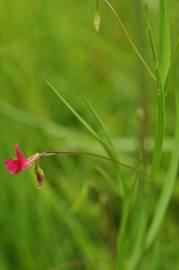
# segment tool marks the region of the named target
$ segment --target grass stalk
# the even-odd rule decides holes
[[[170,67],[171,50],[170,45],[170,34],[169,11],[169,0],[160,0],[160,50],[161,52],[160,57],[160,61],[159,66],[156,71],[157,76],[157,89],[158,93],[157,98],[157,107],[158,112],[157,125],[155,139],[154,150],[152,160],[151,177],[155,178],[159,168],[162,156],[162,151],[165,129],[165,88],[167,75]],[[155,54],[155,50],[153,50],[154,54],[154,58],[156,58]],[[157,63],[156,64],[158,67]]]
[[[159,199],[154,215],[153,220],[149,229],[147,237],[146,248],[148,249],[154,241],[158,233],[163,221],[170,199],[172,195],[173,190],[176,178],[177,171],[178,167],[179,157],[179,139],[178,141],[179,135],[179,95],[177,92],[176,99],[176,122],[175,141],[174,146],[168,171],[166,177],[162,192],[159,198]]]
[[[100,128],[101,134],[102,132],[103,139],[102,143],[104,148],[109,156],[110,156],[112,160],[117,160],[119,161],[117,153],[110,137],[102,120],[92,105],[86,97],[82,94],[81,95],[89,110],[92,114],[94,118],[94,119]],[[119,189],[122,189],[124,194],[126,195],[128,191],[128,189],[124,173],[121,168],[118,167],[117,170],[118,170],[119,184]],[[116,165],[115,163],[114,161],[114,165]]]
[[[47,84],[50,88],[56,95],[65,105],[71,112],[80,122],[88,131],[101,145],[107,153],[111,158],[111,160],[116,160],[116,156],[114,155],[114,151],[112,147],[112,144],[107,145],[106,143],[100,135],[92,128],[90,124],[88,124],[86,120],[74,109],[60,93],[49,81],[43,74],[42,77]],[[119,169],[119,175],[120,177],[119,182],[119,186],[121,197],[125,198],[127,193],[127,186],[125,180],[123,176],[123,172]],[[110,141],[109,137],[107,134],[102,123],[97,115],[88,102],[88,106],[98,122],[102,128],[103,131],[108,141],[109,143]]]

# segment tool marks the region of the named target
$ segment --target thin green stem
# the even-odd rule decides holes
[[[81,156],[79,155],[85,156],[89,156],[99,158],[105,160],[110,161],[116,164],[117,165],[121,166],[127,169],[134,171],[136,171],[136,169],[130,166],[115,160],[114,160],[111,158],[89,152],[84,152],[68,151],[46,151],[42,153],[41,152],[41,157],[47,157],[54,156],[59,154],[60,155],[76,155]],[[150,178],[150,176],[146,174],[146,173],[139,170],[138,171],[144,176]]]
[[[165,126],[165,95],[163,91],[160,91],[160,92],[157,97],[158,116],[158,118],[157,123],[158,123],[156,131],[154,146],[154,150],[152,162],[151,176],[154,178],[158,170],[160,164],[162,153],[163,142],[164,138]]]
[[[130,36],[126,28],[122,22],[122,21],[118,14],[114,8],[108,0],[104,0],[104,1],[108,6],[111,10],[113,14],[116,18],[122,29],[129,42],[131,46],[134,50],[136,54],[144,66],[147,71],[150,75],[153,80],[156,81],[156,78],[151,69],[144,59],[143,57],[134,43],[134,42]]]
[[[162,84],[162,87],[166,86],[165,85],[166,78],[169,70],[171,59],[171,51],[170,32],[170,27],[169,8],[169,0],[160,0],[160,31],[161,39],[160,50],[161,54],[160,61],[160,68]]]
[[[146,4],[146,10],[147,22],[148,28],[149,38],[151,46],[152,53],[155,66],[155,69],[158,70],[159,66],[159,60],[157,52],[157,50],[154,39],[152,28],[150,18],[148,7]]]

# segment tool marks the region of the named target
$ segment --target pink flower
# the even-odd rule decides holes
[[[14,175],[15,174],[17,174],[29,168],[35,160],[38,160],[39,156],[39,154],[38,153],[33,156],[26,159],[24,156],[24,154],[20,151],[19,146],[18,144],[15,145],[16,153],[16,158],[18,159],[12,159],[12,158],[5,161],[5,164],[9,172]]]

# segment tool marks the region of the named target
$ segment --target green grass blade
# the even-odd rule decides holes
[[[160,163],[161,160],[163,143],[165,130],[165,97],[164,92],[159,90],[160,92],[157,97],[158,118],[157,123],[158,123],[156,131],[154,146],[154,150],[152,159],[152,163],[151,176],[154,178],[158,170]]]
[[[146,4],[146,10],[147,22],[149,37],[151,48],[154,61],[156,70],[158,70],[159,66],[159,60],[157,52],[157,50],[154,39],[152,28],[149,14],[148,6]]]
[[[160,53],[161,51],[160,60],[160,69],[161,75],[162,85],[164,88],[166,78],[169,70],[171,59],[171,52],[170,25],[169,6],[169,0],[160,0]]]
[[[148,249],[155,239],[158,233],[164,218],[170,199],[172,195],[173,190],[176,178],[178,166],[179,158],[179,139],[178,141],[179,135],[179,93],[177,93],[176,96],[176,122],[175,141],[173,151],[167,175],[165,181],[163,189],[156,208],[153,220],[149,229],[148,236],[147,235],[146,249],[147,247]]]
[[[89,124],[85,121],[83,117],[81,117],[77,111],[73,108],[59,92],[49,81],[44,75],[42,76],[44,80],[50,88],[56,95],[65,105],[72,113],[81,123],[89,132],[96,140],[101,141],[100,137],[98,135]]]
[[[101,129],[103,135],[107,142],[109,147],[114,154],[115,156],[115,160],[117,157],[117,155],[112,142],[110,137],[104,125],[102,120],[92,105],[89,101],[85,96],[86,95],[82,94],[81,95],[89,110],[92,114],[94,118],[98,124]]]
[[[175,48],[174,53],[172,58],[171,63],[167,76],[165,86],[165,95],[166,95],[168,90],[170,86],[170,84],[172,80],[172,76],[174,68],[176,64],[177,57],[179,49],[179,37],[178,37]]]
[[[43,78],[50,88],[57,96],[66,106],[73,114],[81,123],[89,132],[104,148],[109,155],[110,156],[113,158],[111,159],[116,159],[116,156],[112,155],[110,150],[107,146],[102,139],[84,119],[79,114],[66,100],[59,92],[48,80],[44,75]],[[122,171],[119,170],[120,176],[120,180],[119,185],[120,183],[120,192],[122,197],[126,195],[127,189],[125,181],[123,179],[123,175]]]
[[[157,99],[158,106],[158,116],[156,133],[155,140],[155,144],[153,156],[152,161],[152,165],[151,174],[154,178],[156,174],[160,165],[161,160],[162,156],[162,151],[165,129],[165,84],[167,76],[170,66],[171,51],[170,44],[170,35],[169,12],[169,0],[160,0],[160,52],[161,50],[160,60],[159,71],[157,71],[157,88],[159,92]]]
[[[169,71],[171,67],[171,46],[170,42],[169,4],[169,0],[160,0],[160,53],[161,51],[160,60],[160,67],[159,65],[160,75],[158,72],[158,79],[157,77],[158,85],[160,90],[158,98],[158,125],[155,142],[155,146],[152,163],[152,176],[154,177],[158,170],[161,161],[163,141],[165,128],[165,92],[166,82]],[[179,156],[179,145],[178,141],[179,133],[179,124],[178,126],[179,118],[179,99],[177,93],[176,102],[176,122],[175,143],[167,175],[166,176],[165,183],[161,194],[159,198],[157,206],[155,210],[153,219],[148,232],[146,243],[146,248],[149,248],[155,239],[158,234],[160,228],[168,206],[172,193],[176,177],[177,170],[178,166]]]
[[[147,221],[146,216],[144,210],[141,210],[142,213],[141,214],[140,218],[139,231],[137,235],[136,241],[133,252],[132,256],[131,256],[128,268],[128,270],[135,270],[139,269],[139,263],[141,258],[143,254],[144,249],[145,241],[146,225]]]
[[[116,152],[110,137],[103,123],[103,122],[92,105],[88,100],[82,93],[81,95],[87,106],[89,110],[92,114],[94,118],[98,124],[101,129],[102,133],[104,137],[105,141],[103,139],[102,141],[102,145],[110,157],[114,160],[118,160],[118,156]],[[128,190],[127,184],[126,183],[126,179],[125,179],[123,171],[118,167],[120,178],[120,188],[122,192],[123,195],[127,194]],[[114,165],[116,166],[115,163]]]

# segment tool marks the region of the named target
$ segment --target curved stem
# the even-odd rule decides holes
[[[41,152],[41,157],[45,157],[54,156],[59,154],[60,155],[75,155],[88,156],[95,157],[105,160],[113,162],[113,163],[123,167],[130,170],[134,171],[138,170],[130,166],[120,162],[112,159],[112,158],[107,157],[97,154],[96,154],[89,152],[84,152],[68,151],[47,151],[42,153]],[[149,178],[151,177],[144,172],[140,171],[138,172],[140,173],[144,176]]]
[[[120,25],[128,40],[130,44],[134,50],[140,60],[144,66],[145,68],[148,72],[153,80],[156,81],[156,78],[149,66],[146,62],[143,57],[134,43],[134,42],[130,36],[127,30],[123,24],[120,17],[119,16],[116,11],[108,0],[104,0],[104,1],[108,6],[111,10],[115,17],[117,18],[118,22]]]

